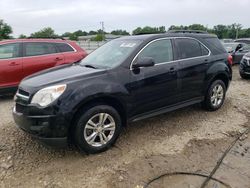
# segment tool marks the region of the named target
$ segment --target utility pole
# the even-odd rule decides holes
[[[103,41],[105,39],[105,35],[104,28],[105,30],[104,25],[104,21],[101,21],[100,24],[101,24],[102,36]]]

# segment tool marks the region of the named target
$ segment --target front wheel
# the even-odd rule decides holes
[[[118,137],[121,131],[122,125],[121,119],[119,114],[113,107],[105,105],[99,105],[90,108],[82,113],[78,119],[76,123],[75,131],[74,135],[76,144],[81,151],[85,151],[87,153],[97,153],[105,151],[113,145]]]
[[[226,92],[226,88],[225,83],[221,80],[215,80],[210,86],[205,97],[204,103],[203,103],[205,108],[210,111],[215,111],[219,109],[223,104],[225,99]]]

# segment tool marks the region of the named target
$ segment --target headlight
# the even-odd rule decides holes
[[[43,107],[47,106],[53,102],[63,94],[63,93],[66,89],[66,85],[65,84],[63,85],[58,85],[47,87],[38,91],[33,97],[31,103],[33,104],[37,104]]]

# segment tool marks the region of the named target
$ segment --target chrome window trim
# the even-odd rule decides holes
[[[178,39],[183,38],[196,40],[198,42],[207,49],[209,53],[208,54],[208,55],[199,56],[195,57],[189,58],[180,59],[166,62],[164,62],[156,64],[154,65],[156,66],[164,64],[177,62],[185,60],[197,59],[198,58],[209,57],[211,54],[211,52],[209,48],[203,43],[197,39],[192,37],[163,37],[165,38],[161,38],[155,39],[146,44],[135,56],[132,61],[130,65],[130,70],[133,70],[132,66],[135,60],[142,51],[148,46],[154,42],[161,40],[163,40],[170,39],[168,40],[174,39]]]
[[[30,41],[28,42],[12,42],[8,43],[0,44],[0,46],[5,45],[18,43],[22,44],[27,43],[61,43],[69,45],[74,51],[66,52],[60,52],[48,54],[39,55],[27,56],[11,58],[0,59],[0,61],[2,60],[17,59],[24,58],[37,57],[51,55],[55,54],[70,53],[76,53],[77,51],[71,44],[62,42],[47,42],[49,41],[44,42]]]

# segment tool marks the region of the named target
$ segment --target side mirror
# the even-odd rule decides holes
[[[245,49],[241,48],[237,51],[239,52],[243,52],[244,50]]]
[[[132,66],[132,68],[137,69],[135,68],[146,67],[154,66],[155,64],[155,62],[153,58],[149,57],[145,57],[141,58],[137,59],[137,60]]]

